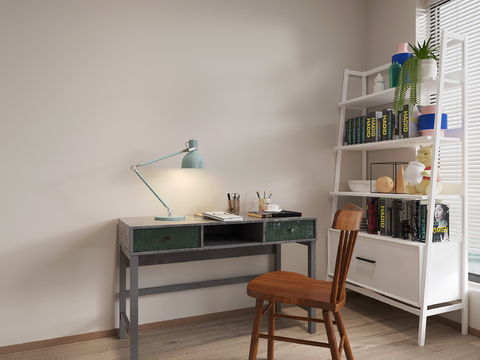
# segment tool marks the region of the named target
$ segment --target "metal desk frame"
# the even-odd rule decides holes
[[[156,221],[152,218],[120,218],[117,227],[117,241],[120,247],[119,282],[119,338],[124,340],[128,334],[130,338],[130,360],[138,360],[139,355],[138,338],[138,300],[139,296],[233,284],[248,282],[260,275],[246,276],[231,278],[138,289],[138,270],[140,266],[186,262],[202,260],[229,258],[266,254],[274,254],[274,271],[281,270],[281,245],[285,243],[297,243],[308,246],[308,276],[315,279],[316,273],[316,217],[261,219],[245,216],[243,221],[234,224],[263,223],[263,241],[242,241],[242,243],[231,243],[227,240],[222,244],[207,245],[203,240],[204,226],[228,226],[234,223],[221,222],[199,219],[188,215],[184,221]],[[202,247],[194,248],[138,252],[133,252],[133,229],[140,229],[170,227],[181,227],[184,226],[201,226],[202,240]],[[292,221],[299,220],[314,220],[315,228],[315,237],[310,239],[271,241],[265,242],[265,222]],[[130,290],[126,290],[126,277],[127,267],[130,267]],[[308,332],[314,334],[316,330],[316,323],[308,322]],[[130,320],[126,313],[126,298],[130,296]],[[306,308],[309,317],[315,318],[315,308]],[[277,304],[277,312],[281,311],[280,304]]]

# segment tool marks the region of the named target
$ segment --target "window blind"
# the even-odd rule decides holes
[[[427,29],[435,44],[439,44],[441,31],[445,30],[468,36],[468,64],[467,68],[468,84],[468,130],[467,134],[469,167],[468,172],[468,227],[469,273],[474,274],[469,280],[478,279],[480,274],[480,119],[480,64],[479,60],[480,54],[480,0],[442,0],[429,5],[427,9]],[[461,168],[461,149],[459,145],[450,145],[441,147],[440,167],[442,172],[442,182],[451,183],[457,183],[461,181],[459,175]],[[461,127],[461,93],[459,89],[444,92],[444,108],[448,116],[448,129]],[[447,51],[446,70],[447,74],[461,68],[460,49],[451,48]],[[462,223],[459,214],[461,214],[461,202],[453,202],[451,206],[450,216],[452,219],[451,230],[455,232],[462,230],[458,228]],[[435,102],[434,97],[430,101]]]

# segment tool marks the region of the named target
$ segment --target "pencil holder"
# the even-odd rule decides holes
[[[263,211],[267,210],[267,208],[270,203],[270,199],[268,198],[259,198],[259,211]]]
[[[227,201],[227,212],[231,214],[239,215],[240,211],[240,202],[239,198],[235,198]]]

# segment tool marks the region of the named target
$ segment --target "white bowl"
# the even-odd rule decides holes
[[[377,190],[375,186],[376,180],[348,180],[348,184],[352,192],[377,192]]]

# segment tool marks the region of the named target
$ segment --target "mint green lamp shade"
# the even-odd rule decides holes
[[[183,168],[187,168],[204,169],[205,165],[203,157],[199,154],[198,149],[198,141],[196,140],[189,140],[189,143],[188,148],[190,149],[194,148],[196,150],[190,151],[183,158],[181,167]]]
[[[156,159],[148,162],[132,166],[131,168],[139,177],[165,207],[168,212],[168,216],[156,216],[154,220],[172,221],[185,219],[185,216],[181,215],[172,216],[173,209],[167,206],[163,200],[159,196],[142,176],[138,171],[137,168],[177,155],[187,152],[182,161],[181,168],[191,168],[204,169],[205,167],[204,161],[202,157],[198,151],[198,141],[193,139],[188,141],[188,146],[186,142],[186,148],[180,151],[161,158]]]

